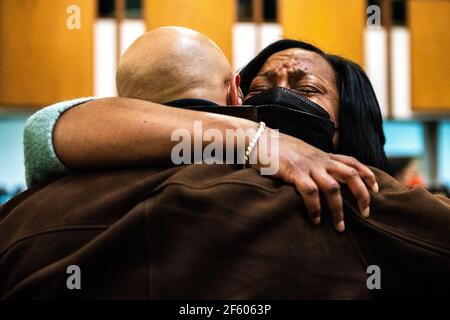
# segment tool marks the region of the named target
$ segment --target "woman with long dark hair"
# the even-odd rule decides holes
[[[335,152],[341,154],[352,156],[365,164],[384,170],[386,166],[386,156],[383,148],[385,141],[382,125],[382,118],[378,102],[370,81],[365,73],[359,65],[340,56],[328,54],[316,47],[306,42],[286,39],[273,43],[260,52],[249,64],[241,70],[241,88],[246,98],[253,95],[256,86],[255,82],[262,67],[270,61],[271,57],[280,52],[288,52],[295,48],[314,53],[318,57],[323,58],[333,68],[338,95],[337,106],[338,111],[337,124],[339,137],[336,146]],[[309,93],[296,90],[310,99],[314,89],[309,88]],[[265,85],[264,90],[270,89],[274,82]],[[291,60],[295,59],[295,55],[287,58]],[[294,90],[297,83],[293,83]],[[277,68],[273,64],[271,68]],[[300,69],[302,66],[297,65]]]

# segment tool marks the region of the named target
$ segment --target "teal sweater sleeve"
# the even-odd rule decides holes
[[[58,157],[55,151],[53,143],[53,130],[57,121],[62,114],[69,109],[82,103],[95,99],[91,97],[83,98],[60,102],[42,109],[31,116],[26,122],[24,132],[24,151],[25,173],[27,186],[29,187],[39,182],[59,176],[71,174],[73,172],[65,166]]]

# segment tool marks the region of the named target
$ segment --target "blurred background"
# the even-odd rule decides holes
[[[22,134],[26,119],[38,109],[62,100],[85,96],[115,96],[115,68],[119,57],[133,41],[147,30],[166,25],[178,25],[193,28],[212,38],[223,50],[237,71],[266,45],[283,37],[306,40],[329,52],[345,56],[362,65],[370,77],[380,102],[385,121],[386,151],[389,157],[389,172],[406,185],[422,184],[440,193],[450,184],[450,0],[119,0],[0,0],[0,204],[25,188],[24,177]],[[77,13],[80,24],[76,24]]]

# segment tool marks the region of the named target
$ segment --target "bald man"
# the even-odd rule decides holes
[[[164,104],[173,100],[186,99],[206,99],[213,104],[222,105],[232,104],[237,105],[242,105],[242,97],[239,97],[239,75],[233,72],[228,61],[219,47],[207,37],[193,30],[179,27],[161,27],[143,35],[132,44],[121,58],[117,69],[116,82],[118,96],[144,100]]]
[[[153,120],[157,114],[160,119],[149,123],[148,128],[161,127],[172,120],[181,122],[174,127],[185,127],[180,119],[202,120],[207,124],[209,120],[214,124],[227,122],[227,128],[245,125],[240,119],[183,110],[172,110],[157,104],[172,106],[211,105],[242,105],[239,86],[240,76],[233,72],[228,61],[219,47],[203,34],[187,28],[179,27],[161,27],[146,33],[137,39],[127,50],[121,58],[116,72],[116,86],[119,97],[129,99],[97,99],[90,97],[77,99],[59,103],[43,109],[29,118],[24,131],[25,171],[27,186],[59,176],[74,173],[73,169],[80,170],[95,168],[135,166],[136,162],[128,163],[129,158],[116,159],[113,155],[124,154],[117,149],[109,149],[109,155],[102,153],[98,147],[112,139],[117,147],[126,145],[130,148],[130,141],[135,133],[130,131],[139,126],[148,115],[141,113],[151,111]],[[158,145],[162,142],[145,141],[147,146],[151,145],[153,149],[136,150],[134,145],[133,158],[147,159],[146,163],[169,161],[166,156],[160,157]],[[123,141],[119,141],[116,130],[110,131],[103,126],[112,121],[107,117],[115,114],[122,124],[126,120],[134,122],[123,126]],[[79,126],[87,124],[92,135],[84,138],[79,135]],[[86,119],[77,113],[84,106],[89,107],[89,112],[106,114],[90,114]],[[92,132],[94,126],[89,123],[94,119],[100,132]],[[151,105],[142,101],[152,101]],[[111,164],[105,159],[112,159]],[[146,131],[140,131],[141,136]],[[77,145],[83,141],[83,145]],[[95,158],[89,158],[95,154]]]
[[[175,143],[171,138],[172,133],[179,128],[187,129],[194,136],[194,122],[201,121],[204,129],[213,128],[221,132],[223,139],[217,142],[225,146],[235,143],[226,141],[227,129],[246,132],[257,127],[257,123],[244,119],[197,111],[176,109],[167,106],[242,104],[242,100],[239,96],[239,76],[233,73],[222,51],[204,35],[189,29],[177,27],[162,27],[154,30],[142,36],[129,48],[120,61],[117,73],[117,88],[120,98],[93,99],[89,98],[60,103],[45,109],[32,116],[27,122],[24,135],[25,163],[27,182],[29,186],[39,182],[78,171],[113,168],[152,166],[171,163],[170,155]],[[319,190],[325,196],[336,231],[344,231],[342,195],[338,192],[340,183],[346,183],[354,194],[362,213],[367,217],[370,200],[369,190],[379,190],[374,175],[367,167],[347,156],[335,157],[291,136],[279,134],[278,138],[280,155],[278,177],[290,184],[294,184],[299,193],[308,203],[308,211],[312,220],[316,225],[320,224],[321,203]],[[264,134],[269,137],[276,134],[268,127]],[[257,163],[254,168],[259,171],[262,167]]]

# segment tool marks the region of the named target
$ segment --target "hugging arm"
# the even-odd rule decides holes
[[[64,166],[73,170],[89,170],[109,168],[120,168],[166,164],[171,163],[170,157],[173,146],[179,142],[171,141],[172,131],[181,128],[187,129],[194,137],[194,121],[202,121],[202,129],[213,128],[219,130],[223,136],[222,146],[226,145],[225,129],[256,129],[257,123],[248,120],[221,115],[169,107],[146,101],[127,98],[106,98],[89,101],[71,108],[60,116],[52,133],[55,154]],[[342,200],[338,183],[346,183],[354,194],[362,213],[368,213],[370,198],[368,188],[374,192],[378,188],[373,173],[366,167],[350,157],[328,154],[300,140],[280,133],[279,138],[279,168],[277,176],[294,185],[304,199],[312,220],[317,224],[320,222],[320,191],[324,196],[335,226],[340,231],[344,230]],[[266,134],[271,135],[274,131],[267,129]],[[25,134],[34,135],[31,131]],[[30,153],[25,157],[33,157]],[[254,169],[260,169],[257,164]]]

